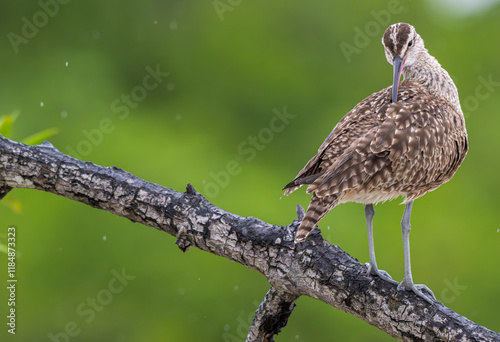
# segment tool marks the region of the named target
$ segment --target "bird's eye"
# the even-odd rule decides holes
[[[413,40],[410,40],[408,43],[408,47],[412,46],[413,44]]]

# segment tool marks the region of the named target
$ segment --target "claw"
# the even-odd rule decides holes
[[[385,271],[383,270],[379,270],[378,268],[374,267],[369,263],[364,264],[368,267],[367,274],[368,275],[376,275],[382,279],[393,284],[394,284],[398,285],[399,283],[397,281],[393,280],[391,276]]]
[[[399,292],[400,291],[405,290],[412,291],[420,297],[424,299],[426,301],[431,304],[433,304],[437,301],[436,298],[433,293],[426,285],[422,284],[415,284],[411,281],[407,281],[406,279],[402,279],[404,280],[399,284],[397,288]],[[423,289],[427,294],[427,295],[422,292]]]

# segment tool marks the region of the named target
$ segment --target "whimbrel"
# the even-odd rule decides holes
[[[385,271],[378,269],[374,253],[373,230],[374,204],[404,196],[405,207],[401,223],[403,239],[405,272],[403,280],[398,285],[398,290],[411,290],[430,303],[436,298],[425,285],[415,285],[412,280],[409,244],[410,218],[413,201],[438,187],[452,178],[468,152],[467,133],[456,86],[448,74],[434,57],[429,54],[422,39],[410,24],[398,23],[388,27],[382,38],[386,59],[393,67],[393,85],[371,95],[362,101],[343,117],[320,147],[317,153],[298,174],[295,179],[284,187],[286,196],[307,183],[307,192],[313,195],[304,218],[299,227],[295,239],[296,243],[303,241],[327,212],[339,204],[347,202],[364,203],[369,245],[369,256],[368,273],[397,284]],[[405,79],[400,82],[401,73]]]

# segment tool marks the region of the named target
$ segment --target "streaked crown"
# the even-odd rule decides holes
[[[385,51],[385,55],[388,62],[392,64],[395,56],[397,55],[404,59],[406,56],[405,63],[406,66],[411,66],[416,63],[419,58],[419,55],[423,52],[428,52],[425,48],[423,40],[412,25],[405,23],[397,23],[388,27],[383,36],[382,41]]]

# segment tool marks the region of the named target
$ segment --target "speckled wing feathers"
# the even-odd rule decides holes
[[[369,130],[375,125],[377,125],[376,118],[373,117],[373,106],[372,102],[377,98],[385,95],[389,96],[386,100],[390,101],[390,87],[377,93],[373,94],[361,102],[342,118],[335,127],[319,148],[317,154],[311,158],[304,168],[299,172],[295,179],[284,187],[285,191],[285,195],[288,195],[304,184],[311,184],[335,163],[339,163],[339,159],[361,134],[362,135]],[[308,188],[308,193],[312,192]]]
[[[318,154],[311,159],[292,182],[285,186],[288,195],[303,184],[310,184],[306,192],[314,194],[300,230],[308,233],[323,216],[337,204],[350,201],[366,203],[375,203],[405,196],[407,201],[415,199],[434,189],[451,178],[461,163],[467,151],[467,139],[459,132],[465,128],[462,114],[458,113],[444,100],[440,101],[430,95],[427,90],[418,84],[402,81],[400,89],[399,101],[391,104],[391,87],[373,94],[361,102],[340,121],[318,150]]]

